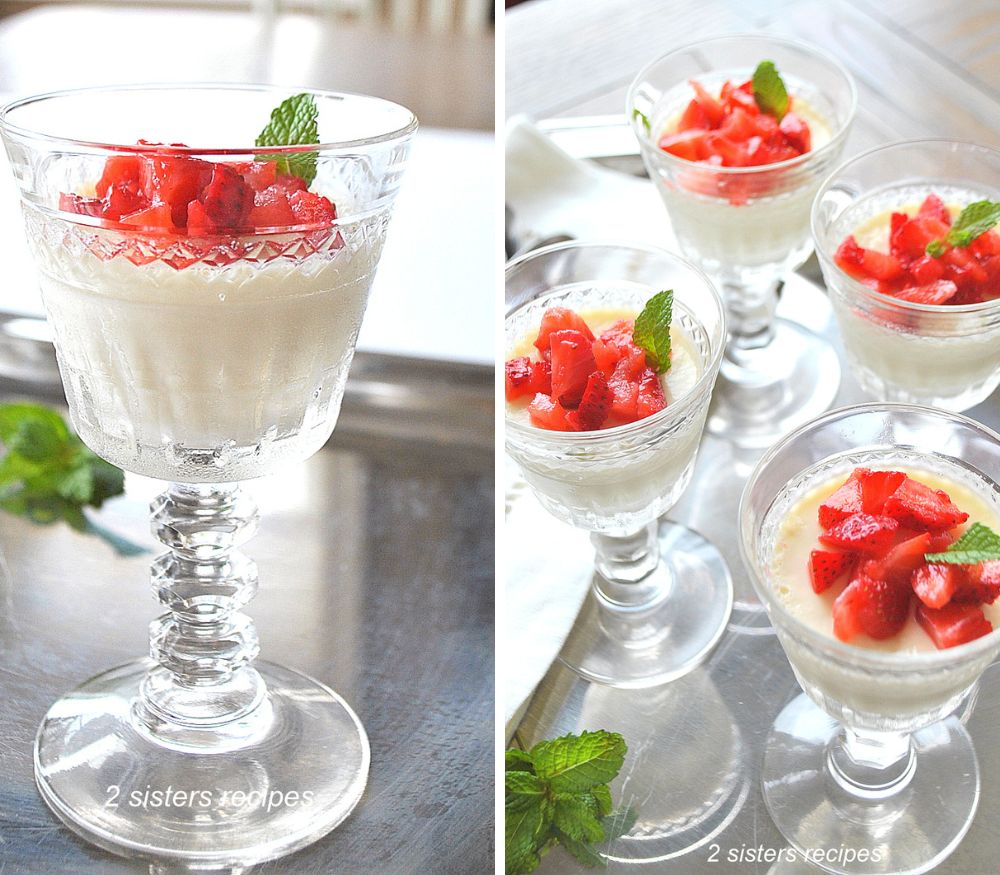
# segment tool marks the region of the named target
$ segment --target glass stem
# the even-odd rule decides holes
[[[727,347],[727,358],[734,359],[740,351],[757,349],[770,343],[773,335],[773,322],[778,299],[778,279],[771,279],[764,282],[747,284],[723,283],[723,294],[728,316],[729,340]]]
[[[894,795],[908,784],[916,768],[916,762],[909,734],[905,733],[857,730],[844,727],[828,749],[828,767],[831,775],[840,787],[852,796],[873,799]]]
[[[140,691],[137,713],[146,728],[155,735],[175,743],[213,745],[222,733],[246,734],[246,718],[266,700],[264,682],[251,664],[260,650],[252,619],[239,611],[256,593],[258,582],[256,564],[236,549],[255,533],[259,516],[255,502],[235,484],[209,485],[173,484],[151,504],[153,534],[169,549],[152,562],[151,579],[157,598],[168,610],[150,625],[150,654],[157,664],[149,670]]]
[[[622,536],[593,532],[591,538],[596,550],[595,565],[598,573],[594,584],[598,597],[611,607],[623,610],[644,608],[659,600],[666,594],[667,587],[663,577],[666,572],[660,561],[659,544],[657,538],[657,524],[653,522],[634,533]]]

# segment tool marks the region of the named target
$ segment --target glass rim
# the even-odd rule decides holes
[[[253,83],[195,82],[189,83],[159,82],[118,84],[55,90],[19,98],[0,106],[0,135],[21,140],[57,145],[64,148],[90,151],[135,154],[171,154],[195,156],[248,155],[266,149],[268,155],[288,155],[310,152],[330,153],[407,140],[418,130],[418,120],[413,112],[400,104],[383,98],[350,92],[340,92],[314,88]],[[284,146],[258,146],[252,143],[241,147],[222,147],[202,148],[164,144],[155,145],[107,143],[46,134],[12,123],[9,116],[18,109],[58,98],[92,94],[143,91],[156,92],[207,91],[238,91],[289,95],[307,93],[319,98],[343,99],[348,98],[368,101],[404,111],[408,117],[407,123],[396,129],[376,136],[348,140]]]
[[[750,492],[767,466],[789,445],[806,433],[828,422],[859,414],[870,413],[890,414],[897,411],[956,422],[986,435],[1000,445],[1000,435],[982,423],[963,415],[928,406],[885,402],[869,402],[833,409],[793,430],[767,450],[755,466],[748,478],[740,499],[738,514],[739,544],[741,559],[749,572],[752,585],[770,611],[776,610],[782,619],[773,625],[787,628],[792,637],[815,650],[824,651],[843,661],[869,668],[909,671],[944,668],[981,655],[1000,644],[1000,626],[985,636],[955,647],[919,653],[906,653],[895,651],[877,651],[851,644],[818,632],[788,611],[774,593],[770,585],[761,580],[756,561],[750,554],[745,535],[744,522]]]
[[[641,149],[679,167],[688,170],[694,169],[724,177],[752,176],[767,171],[791,169],[811,163],[814,158],[825,155],[843,143],[857,113],[859,103],[857,86],[853,77],[844,65],[832,55],[808,42],[789,38],[758,33],[737,33],[707,38],[691,42],[671,50],[646,63],[635,76],[627,90],[625,111],[629,126],[635,133]],[[639,123],[633,114],[635,92],[649,71],[672,56],[709,44],[731,40],[777,43],[806,52],[824,61],[837,70],[849,87],[850,93],[850,108],[844,121],[829,141],[818,148],[789,159],[768,164],[740,167],[728,167],[712,165],[679,157],[666,152],[650,143],[636,128]]]
[[[836,269],[836,275],[854,294],[863,296],[882,305],[888,304],[898,307],[901,311],[928,314],[970,314],[990,313],[995,310],[1000,311],[1000,299],[967,304],[929,304],[906,301],[884,293],[865,285],[845,272],[828,253],[828,247],[822,245],[818,227],[818,208],[823,195],[833,187],[834,178],[853,164],[878,153],[902,147],[911,147],[933,145],[946,145],[967,147],[992,153],[1000,160],[1000,149],[970,141],[947,138],[914,138],[884,143],[850,157],[837,166],[823,182],[814,199],[810,211],[810,229],[817,254]]]
[[[720,294],[712,281],[700,268],[681,256],[662,248],[650,245],[623,243],[610,240],[574,240],[550,244],[524,253],[505,264],[505,280],[512,270],[535,257],[561,250],[592,248],[612,248],[664,256],[692,272],[710,289],[714,303],[720,314],[721,341],[694,386],[677,401],[654,414],[643,419],[606,429],[576,432],[556,431],[514,421],[504,414],[505,427],[534,440],[550,443],[568,442],[575,445],[597,444],[637,434],[653,426],[667,421],[679,412],[686,413],[705,390],[715,379],[715,374],[723,356],[727,334],[727,320],[725,307]],[[532,302],[528,301],[505,314],[504,321]]]

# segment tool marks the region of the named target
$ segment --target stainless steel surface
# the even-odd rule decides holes
[[[248,485],[262,507],[261,529],[245,549],[259,564],[261,589],[249,609],[258,627],[264,659],[297,668],[334,687],[356,710],[371,737],[372,766],[368,788],[357,809],[342,826],[313,846],[253,871],[302,875],[393,873],[484,873],[493,871],[493,371],[368,354],[356,359],[340,425],[326,448],[305,463]],[[111,857],[77,839],[52,816],[34,789],[31,745],[41,717],[58,696],[89,677],[148,651],[147,625],[158,612],[148,584],[148,565],[154,554],[120,559],[102,542],[59,526],[42,527],[0,514],[0,873],[63,873],[105,875],[148,872],[146,864]],[[94,519],[153,551],[145,505],[163,484],[129,476],[126,495],[110,502]],[[31,387],[0,382],[0,399],[26,396]]]
[[[867,2],[774,0],[762,5],[710,0],[690,7],[688,18],[657,14],[656,3],[636,3],[630,28],[623,11],[612,21],[611,4],[588,3],[560,23],[553,3],[546,22],[542,5],[507,31],[508,111],[532,114],[560,145],[576,157],[592,157],[607,167],[637,176],[644,173],[621,116],[626,87],[639,64],[654,53],[710,33],[761,28],[817,42],[839,57],[859,80],[860,113],[848,144],[848,156],[890,139],[926,136],[962,138],[995,144],[1000,140],[1000,113],[995,66],[981,66],[975,75],[955,62],[953,46],[940,52],[919,40]],[[604,727],[621,731],[632,746],[626,764],[662,755],[657,789],[646,805],[664,807],[668,794],[688,796],[685,816],[696,820],[715,789],[704,843],[680,856],[645,865],[642,871],[678,873],[764,873],[782,875],[820,870],[803,863],[773,862],[786,844],[769,817],[759,787],[763,743],[777,713],[801,691],[774,635],[731,628],[704,666],[676,683],[640,694],[587,684],[556,661],[526,708],[512,741],[522,746],[566,732]],[[728,445],[706,434],[691,487],[667,517],[701,532],[718,546],[730,564],[738,594],[748,584],[736,543],[736,509],[743,482],[759,454],[739,455]],[[976,819],[957,851],[935,871],[949,875],[996,872],[1000,838],[994,828],[1000,788],[1000,662],[986,671],[967,723],[982,767],[982,794]],[[834,342],[845,368],[836,406],[865,400],[849,373],[827,301],[813,283],[820,279],[812,259],[785,288],[778,313],[805,323]],[[545,856],[537,873],[573,873],[587,871],[561,850]],[[544,56],[539,47],[556,43],[576,22],[594,38],[575,40],[565,54]],[[1000,430],[1000,392],[966,414]],[[977,10],[991,20],[998,18],[995,3],[958,6],[970,30]],[[597,59],[582,78],[572,56],[576,51]],[[536,534],[541,549],[556,538],[552,530],[541,528]],[[710,755],[699,761],[697,739],[711,739]],[[608,872],[635,872],[635,865],[611,861]],[[771,848],[773,856],[752,859]],[[617,801],[622,780],[613,786]]]

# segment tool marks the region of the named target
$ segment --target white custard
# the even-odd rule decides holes
[[[1000,302],[987,309],[994,313],[960,313],[949,303],[925,311],[911,310],[903,317],[894,311],[880,310],[873,304],[855,305],[855,294],[848,291],[847,280],[835,266],[825,265],[828,282],[833,292],[832,299],[844,344],[861,386],[882,400],[920,403],[958,411],[967,409],[985,399],[1000,383]],[[944,199],[953,215],[957,215],[962,205],[982,198],[977,193],[940,185],[908,186],[885,190],[852,206],[838,222],[836,240],[853,233],[861,246],[888,253],[892,211],[914,214],[925,196],[934,190]]]
[[[346,245],[257,262],[242,260],[223,266],[200,263],[178,269],[158,260],[136,266],[123,256],[100,258],[82,243],[92,229],[78,230],[59,222],[63,236],[57,239],[51,222],[44,237],[35,240],[44,302],[54,329],[59,362],[74,424],[83,440],[100,455],[128,470],[163,479],[218,480],[224,464],[226,480],[258,475],[282,459],[305,457],[327,440],[336,418],[384,232],[342,227]]]
[[[600,447],[584,445],[552,447],[526,439],[508,440],[508,449],[521,466],[526,480],[535,490],[542,504],[554,515],[578,526],[595,530],[632,531],[669,509],[678,499],[690,478],[708,408],[708,393],[701,402],[690,407],[680,421],[668,419],[642,430],[643,419],[623,429],[640,429],[619,435],[619,429],[591,432],[586,435],[602,442]],[[677,325],[679,309],[675,301],[675,317],[671,332],[673,356],[670,370],[660,377],[668,409],[686,398],[697,385],[707,366],[708,338],[693,337]],[[607,308],[589,310],[582,308],[577,310],[597,336],[619,319],[636,317],[635,310]],[[507,420],[523,425],[527,430],[555,436],[561,434],[531,426],[527,408],[530,398],[507,404]],[[538,329],[513,344],[506,357],[528,354]],[[682,318],[694,329],[694,323],[685,314]]]

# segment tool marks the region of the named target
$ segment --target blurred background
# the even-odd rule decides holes
[[[0,104],[19,96],[72,87],[139,82],[192,81],[269,83],[373,94],[403,104],[415,112],[420,123],[359,344],[359,350],[483,364],[492,364],[494,99],[493,0],[193,0],[0,2]],[[20,223],[15,190],[4,156],[0,156],[0,251],[6,267],[0,282],[0,376],[31,376],[30,347],[11,353],[9,336],[45,332],[41,326],[19,320],[13,327],[5,314],[41,315],[41,306]]]

